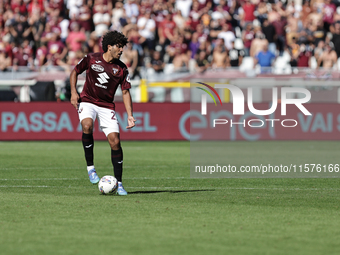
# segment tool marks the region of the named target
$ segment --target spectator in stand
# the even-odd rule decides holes
[[[309,14],[313,13],[312,12],[312,9],[310,5],[310,1],[306,0],[302,2],[304,3],[303,4],[302,9],[299,16],[299,20],[300,20],[303,26],[305,26],[308,21]]]
[[[18,45],[14,48],[13,49],[13,66],[14,70],[18,70],[20,66],[21,67],[30,67],[30,69],[33,69],[34,65],[33,60],[33,52],[32,48],[29,44],[29,42],[28,40],[24,40],[22,44],[23,45]]]
[[[59,61],[64,59],[68,51],[67,50],[67,49],[60,39],[57,37],[59,37],[57,33],[52,33],[51,39],[48,42],[48,47],[47,45],[48,50],[47,59],[47,63],[45,64],[55,66],[59,65]]]
[[[226,68],[227,66],[227,51],[223,42],[221,41],[223,40],[219,40],[219,41],[216,45],[213,51],[213,55],[212,59],[211,66],[214,70],[222,70]]]
[[[123,8],[123,3],[118,1],[115,3],[115,7],[112,9],[111,22],[112,25],[111,25],[110,29],[113,30],[121,31],[122,25],[120,21],[123,16],[124,16],[125,12],[125,11]]]
[[[58,63],[59,66],[63,68],[66,72],[70,72],[74,66],[76,66],[79,62],[84,56],[84,54],[82,50],[78,50],[75,52],[69,52],[69,53],[66,58],[66,62],[62,61],[64,60],[59,60]]]
[[[165,64],[161,57],[161,52],[157,51],[154,51],[152,57],[151,61],[148,66],[154,69],[156,73],[160,73],[163,72],[165,65]]]
[[[191,28],[194,32],[196,29],[197,25],[201,23],[201,19],[200,21],[201,15],[204,13],[199,8],[200,5],[198,1],[194,1],[192,5],[191,10],[189,14],[189,18],[191,19]]]
[[[50,41],[52,37],[54,32],[53,33],[52,28],[50,24],[51,23],[46,23],[45,28],[41,36],[41,37],[40,41],[44,43],[45,41],[46,43]]]
[[[265,36],[265,37],[268,42],[268,48],[271,53],[276,54],[276,42],[275,44],[276,38],[276,31],[274,26],[270,23],[269,22],[267,18],[266,17],[263,21],[262,28],[261,28],[263,33]]]
[[[96,53],[97,52],[102,52],[102,50],[100,46],[99,39],[94,32],[90,36],[89,40],[87,42],[87,50],[88,54],[90,52]]]
[[[190,9],[191,11],[191,6],[193,1],[191,0],[176,0],[176,2],[175,9],[180,10],[182,15],[183,15],[184,18],[188,18],[189,17]]]
[[[9,28],[8,27],[4,27],[4,28],[1,34],[0,33],[1,39],[1,46],[0,50],[3,50],[5,53],[6,57],[9,57],[10,61],[10,65],[12,65],[13,53],[12,48],[13,41],[11,41],[11,36],[9,32]]]
[[[195,59],[200,45],[200,42],[198,40],[199,36],[198,33],[193,33],[191,40],[189,44],[189,49],[191,52],[191,59]]]
[[[287,20],[283,17],[281,16],[279,20],[276,20],[272,23],[275,28],[276,36],[276,42],[277,48],[279,51],[281,57],[285,49],[286,43],[286,33],[285,29],[287,24]]]
[[[325,43],[322,39],[318,44],[317,47],[314,48],[314,54],[313,54],[317,63],[318,63],[320,58],[322,54],[325,50]],[[322,63],[321,61],[321,65],[322,67]]]
[[[56,17],[63,16],[64,12],[64,1],[62,0],[50,0],[45,2],[45,10],[48,16],[52,17]]]
[[[337,59],[338,59],[335,51],[334,50],[333,45],[332,43],[328,43],[325,45],[325,49],[318,60],[318,68],[320,68],[322,64],[322,68],[325,69],[332,69],[335,64],[337,63]]]
[[[94,14],[98,12],[104,11],[102,12],[107,13],[108,13],[113,9],[112,2],[113,1],[103,0],[94,0],[93,7],[92,6],[93,12]]]
[[[48,54],[47,43],[45,42],[40,44],[42,45],[37,49],[36,53],[35,62],[35,66],[41,67],[41,66],[45,65],[45,64],[47,60],[47,52]]]
[[[236,43],[232,42],[232,49],[228,51],[227,60],[227,66],[230,67],[238,67],[242,64],[243,58],[245,55],[245,51],[242,49],[237,49],[235,48],[235,44]]]
[[[223,18],[228,17],[228,20],[231,20],[231,17],[228,11],[224,10],[222,5],[220,4],[216,6],[214,11],[211,15],[211,18],[214,20],[225,19]]]
[[[179,31],[183,31],[184,29],[186,20],[185,19],[182,14],[181,10],[177,10],[177,12],[173,15],[172,20],[176,23],[176,27]]]
[[[298,44],[306,44],[313,43],[314,37],[313,39],[313,34],[312,29],[314,29],[312,24],[310,23],[306,23],[302,28],[298,30],[297,39]]]
[[[199,10],[202,10],[204,12],[210,10],[212,7],[212,0],[200,0],[196,2],[200,3],[199,4]],[[221,3],[225,0],[220,0],[220,4],[223,4]]]
[[[237,1],[233,0],[229,10],[229,12],[231,16],[231,20],[230,22],[233,28],[237,28],[241,30],[242,30],[241,20],[243,16],[244,12],[239,2],[240,1]]]
[[[198,35],[198,40],[200,43],[204,41],[209,41],[209,35],[208,33],[209,31],[203,28],[205,27],[201,24],[200,24],[198,25],[197,25],[196,29],[197,37]],[[190,30],[186,30],[183,32],[191,35],[193,32]]]
[[[89,38],[91,33],[93,30],[92,11],[88,5],[84,3],[83,4],[79,9],[79,11],[78,22],[80,26],[84,31],[86,35],[87,38]]]
[[[263,49],[255,56],[254,62],[254,66],[258,64],[261,68],[261,73],[266,73],[271,72],[271,71],[270,67],[272,66],[274,62],[276,57],[272,52],[268,51],[268,43],[267,43],[263,45]]]
[[[80,30],[80,27],[78,23],[72,23],[71,26],[71,31],[70,31],[66,40],[66,44],[69,51],[75,52],[81,49],[84,42],[85,43],[87,40],[87,38],[84,32]]]
[[[313,41],[315,46],[318,45],[319,41],[326,41],[327,32],[324,30],[323,23],[324,22],[320,21],[319,22],[316,27],[316,29],[313,25],[312,29]]]
[[[300,51],[300,53],[298,57],[297,63],[297,67],[304,68],[312,67],[311,66],[311,57],[313,56],[312,52],[312,48],[307,45],[303,44],[301,44],[299,49]]]
[[[293,14],[295,13],[290,12],[289,13],[287,16],[287,24],[285,29],[286,31],[286,44],[290,44],[292,37],[295,37],[295,39],[298,35],[298,29],[299,31],[298,23],[299,19]]]
[[[131,79],[134,79],[136,75],[138,75],[140,76],[137,69],[138,63],[138,52],[137,50],[133,48],[133,42],[129,42],[123,52],[122,57],[121,55],[121,60],[128,68],[129,74]]]
[[[16,44],[21,44],[23,40],[23,34],[26,26],[27,20],[27,15],[22,15],[19,13],[19,9],[18,7],[15,11],[11,20],[9,20],[9,31],[11,34],[13,39]]]
[[[169,55],[172,63],[173,63],[175,71],[182,70],[184,66],[187,70],[189,65],[188,48],[187,44],[184,43],[184,37],[179,35],[178,34],[176,38],[166,49],[167,54]]]
[[[264,22],[264,20],[268,19],[268,7],[266,2],[262,2],[262,0],[258,5],[256,12],[257,12],[257,18],[260,22],[262,26]]]
[[[26,5],[23,0],[12,0],[11,3],[11,8],[12,10],[16,10],[18,8],[20,14],[25,15],[23,14],[27,14],[27,10]]]
[[[138,44],[142,45],[143,49],[147,48],[151,55],[153,51],[155,46],[155,35],[156,25],[155,21],[151,18],[151,11],[152,10],[149,9],[145,10],[145,14],[138,19],[137,25],[139,34],[141,37]]]
[[[12,64],[11,63],[11,59],[6,53],[4,49],[1,49],[0,52],[0,72],[4,72],[9,71],[9,67],[10,68]]]
[[[40,16],[44,13],[45,9],[44,8],[44,1],[42,0],[32,0],[28,5],[28,6],[27,10],[29,15],[33,14],[34,13],[39,15]]]
[[[322,22],[323,20],[323,16],[321,10],[320,11],[317,7],[317,4],[313,4],[312,6],[311,4],[311,13],[308,15],[306,23],[310,23],[314,26],[316,26]]]
[[[21,36],[21,40],[26,39],[30,42],[28,43],[33,46],[35,41],[35,34],[39,32],[36,29],[35,23],[38,21],[36,14],[29,17],[25,15],[22,15],[26,18],[22,18],[22,22],[23,21],[21,24],[23,28],[23,31]]]
[[[203,73],[209,68],[210,64],[208,60],[208,57],[206,51],[202,50],[197,54],[196,65],[196,71],[201,74]]]
[[[254,38],[255,38],[255,34],[253,30],[253,27],[251,23],[248,23],[246,26],[245,30],[243,30],[242,35],[243,44],[244,46],[245,56],[250,56],[250,50],[251,44]]]
[[[137,23],[137,19],[139,15],[139,10],[138,6],[135,2],[134,0],[126,0],[128,1],[124,4],[124,8],[126,12],[126,16],[127,16],[131,23],[135,24]]]
[[[289,54],[291,59],[290,61],[290,65],[293,67],[297,67],[298,65],[298,60],[300,53],[300,46],[297,42],[297,40],[294,36],[291,40],[291,43],[287,45],[287,50]]]
[[[334,25],[334,31],[332,35],[332,42],[335,48],[335,51],[337,54],[338,59],[340,56],[340,21],[337,21]]]
[[[245,0],[242,5],[243,13],[241,16],[241,26],[245,28],[248,23],[252,23],[253,22],[255,18],[255,14],[254,14],[256,7],[255,3],[254,5],[250,0]]]
[[[265,44],[268,44],[268,42],[265,38],[265,36],[262,31],[260,26],[255,26],[254,29],[255,34],[255,38],[253,40],[251,44],[250,51],[250,55],[251,57],[255,57],[263,48]]]
[[[172,20],[172,16],[171,13],[167,12],[165,18],[160,24],[158,28],[158,32],[159,42],[162,46],[164,48],[166,48],[166,46],[170,45],[171,41],[175,40],[174,39],[174,31],[176,27],[176,23]]]
[[[232,47],[232,45],[231,43],[236,39],[235,34],[231,31],[231,27],[228,23],[224,23],[222,27],[222,31],[218,34],[218,38],[223,38],[224,40],[225,46],[229,51]]]
[[[109,13],[108,12],[107,7],[104,7],[106,6],[102,4],[98,4],[96,7],[96,13],[94,13],[93,17],[93,21],[95,28],[94,28],[97,35],[99,37],[103,36],[105,32],[107,32],[111,23],[111,18]]]
[[[330,25],[333,24],[333,17],[336,11],[336,5],[329,0],[324,0],[325,3],[324,4],[322,10],[323,18],[324,30],[327,32],[331,31],[330,30]]]
[[[47,17],[47,21],[46,25],[50,25],[52,32],[57,34],[60,38],[62,30],[61,29],[60,25],[61,19],[58,18],[60,17],[56,17],[55,16],[51,17]]]

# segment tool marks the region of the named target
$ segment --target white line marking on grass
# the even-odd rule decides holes
[[[34,178],[30,179],[0,179],[0,181],[49,181],[66,180],[77,180],[86,179],[84,178]]]
[[[37,186],[33,185],[0,185],[0,188],[77,188],[75,189],[83,188],[87,188],[88,186],[57,186],[38,185]]]
[[[133,177],[131,178],[124,178],[124,180],[150,180],[165,179],[191,179],[190,177]]]
[[[340,188],[292,188],[286,188],[282,187],[278,188],[262,188],[242,187],[184,187],[186,186],[178,187],[132,187],[128,187],[128,186],[124,188],[137,189],[185,189],[191,190],[189,189],[198,190],[280,190],[301,191],[320,190],[325,190],[325,191],[329,190],[340,191]]]
[[[0,167],[0,171],[19,170],[55,170],[72,169],[76,170],[81,169],[87,169],[83,167]],[[143,166],[143,168],[169,168],[172,166],[165,165],[161,166],[155,165],[150,165],[146,166]],[[130,168],[134,169],[137,167],[133,166],[124,166],[124,168]],[[113,166],[109,166],[105,167],[103,167],[101,168],[108,169],[112,167]]]
[[[0,188],[47,188],[56,187],[60,187],[58,186],[44,186],[46,185],[41,186],[37,186],[21,185],[0,185]]]
[[[29,181],[33,180],[38,181],[46,181],[65,180],[83,180],[88,178],[83,177],[85,178],[37,178],[27,179],[29,178],[23,179],[0,179],[0,181]],[[124,180],[150,180],[165,179],[169,180],[174,179],[190,179],[190,177],[134,177],[132,178],[124,178]]]
[[[0,168],[0,170],[6,171],[7,170],[52,170],[69,169],[83,169],[85,168],[75,167],[13,167],[9,168]]]

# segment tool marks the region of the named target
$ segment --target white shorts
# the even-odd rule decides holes
[[[83,102],[82,101],[79,105],[78,114],[80,122],[84,119],[87,118],[91,118],[94,123],[97,117],[99,123],[100,129],[104,132],[107,137],[110,133],[114,132],[119,133],[119,126],[115,111],[107,108],[101,107],[98,106],[91,103]]]

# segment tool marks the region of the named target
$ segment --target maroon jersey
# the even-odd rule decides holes
[[[117,89],[120,84],[122,90],[130,89],[131,87],[129,76],[127,68],[125,64],[119,60],[115,60],[114,63],[109,63],[104,60],[102,56],[103,53],[90,53],[83,58],[75,67],[75,71],[79,74],[86,70],[86,79],[83,90],[80,95],[81,102],[87,102],[92,103],[98,106],[107,108],[115,110],[114,100],[114,96]]]

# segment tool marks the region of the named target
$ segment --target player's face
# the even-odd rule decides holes
[[[110,45],[109,44],[108,48],[110,52],[112,58],[117,59],[119,59],[121,56],[123,52],[123,46],[115,45],[112,46]]]

